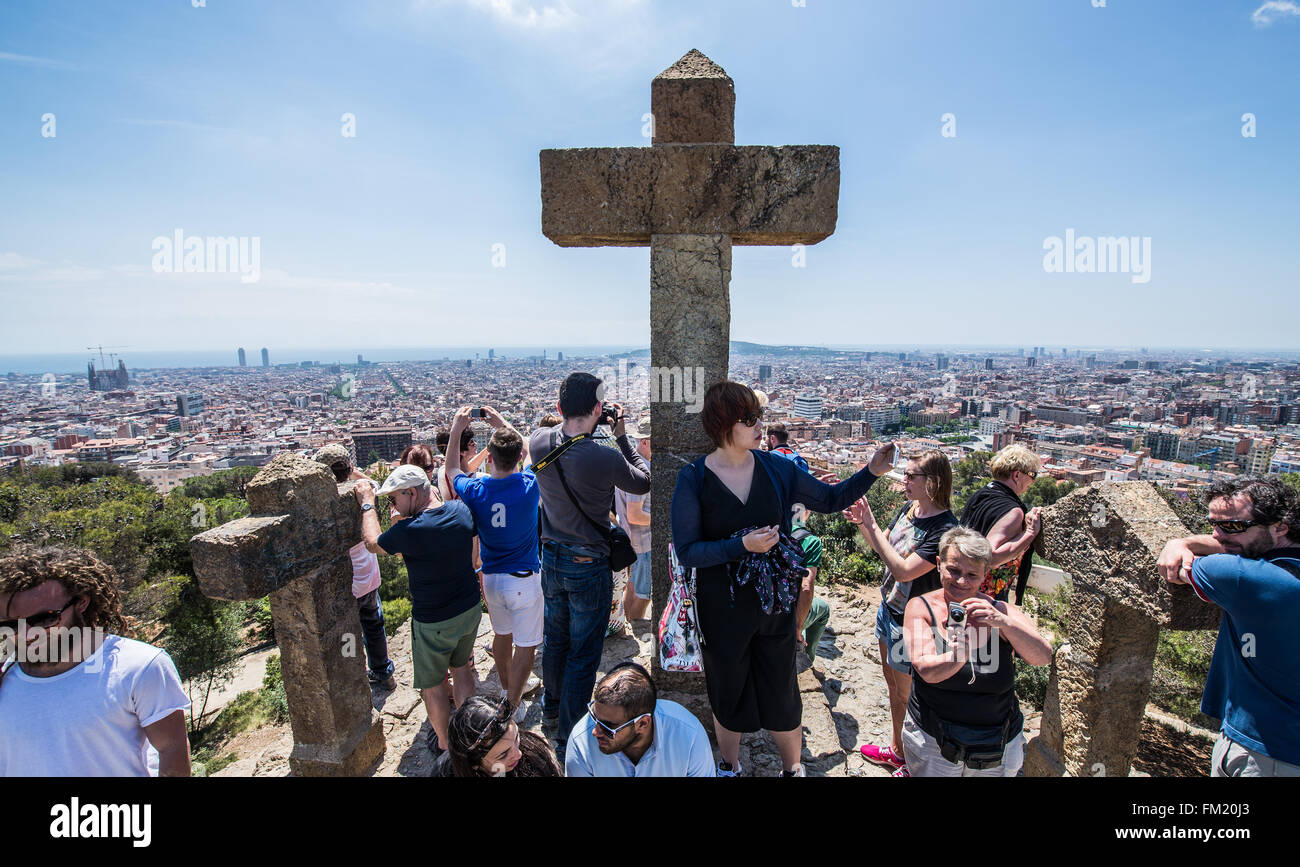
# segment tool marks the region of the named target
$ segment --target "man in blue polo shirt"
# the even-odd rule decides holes
[[[478,532],[482,562],[482,586],[494,632],[493,656],[504,694],[515,709],[515,721],[522,722],[527,711],[522,699],[538,645],[543,641],[544,599],[541,584],[537,529],[540,492],[532,470],[518,472],[519,463],[528,461],[526,441],[491,407],[482,407],[483,417],[494,430],[487,446],[489,477],[470,477],[461,471],[459,453],[449,449],[444,473],[458,496],[472,511]],[[457,442],[470,422],[472,407],[462,407],[455,416],[450,433],[451,442]]]
[[[1300,776],[1300,655],[1295,652],[1296,617],[1300,614],[1300,498],[1279,479],[1244,476],[1211,485],[1204,494],[1213,535],[1175,539],[1166,545],[1157,564],[1162,577],[1173,583],[1189,583],[1201,599],[1222,607],[1223,615],[1201,705],[1202,713],[1222,720],[1221,734],[1212,756],[1212,776]]]
[[[615,666],[597,685],[588,712],[575,726],[569,738],[565,761],[566,777],[715,777],[716,771],[707,733],[697,718],[680,704],[667,700],[658,700],[656,687],[648,672],[639,664],[628,661]]]

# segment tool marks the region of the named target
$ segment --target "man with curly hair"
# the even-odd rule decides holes
[[[0,776],[190,776],[190,753],[184,715],[190,704],[171,659],[163,650],[128,637],[114,571],[86,550],[19,547],[0,557],[0,686]]]

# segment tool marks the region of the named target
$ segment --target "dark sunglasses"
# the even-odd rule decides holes
[[[1237,520],[1219,520],[1211,519],[1207,517],[1207,521],[1211,526],[1219,529],[1226,534],[1230,535],[1234,535],[1242,533],[1255,526],[1267,526],[1270,522],[1251,520],[1247,521]]]
[[[763,410],[761,409],[755,414],[752,413],[744,415],[739,419],[740,423],[748,427],[752,427],[759,423],[763,416]]]
[[[618,726],[613,727],[602,721],[595,715],[594,708],[594,700],[588,703],[588,711],[591,718],[597,725],[607,733],[608,737],[612,738],[616,736],[618,732],[627,727],[632,725],[643,717],[652,715],[648,713],[644,713]]]
[[[480,735],[470,747],[468,752],[472,754],[478,751],[481,746],[488,749],[508,732],[511,715],[513,710],[507,698],[503,697],[496,713]],[[489,739],[487,738],[495,732],[494,736]]]
[[[905,478],[909,479],[920,478],[924,478],[930,475],[926,473],[913,473],[905,472],[904,474]]]
[[[0,630],[6,630],[17,633],[20,623],[25,623],[28,628],[47,628],[57,623],[64,612],[78,601],[78,597],[74,597],[60,609],[54,609],[30,615],[25,618],[5,620],[0,621]]]

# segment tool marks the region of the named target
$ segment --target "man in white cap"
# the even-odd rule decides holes
[[[353,595],[357,600],[368,664],[368,678],[372,688],[390,691],[395,689],[397,685],[394,675],[395,667],[388,654],[383,612],[379,591],[381,577],[377,556],[366,549],[365,541],[360,541],[349,550],[353,571]],[[338,483],[359,479],[369,478],[354,468],[349,451],[342,444],[330,444],[317,451],[314,456],[315,460],[328,466]]]
[[[412,604],[411,634],[414,687],[421,692],[431,726],[429,745],[435,756],[448,744],[449,698],[458,706],[474,694],[473,648],[482,615],[480,589],[473,563],[474,520],[468,505],[459,500],[443,503],[424,470],[411,464],[393,469],[377,493],[387,496],[403,520],[395,520],[389,530],[382,533],[375,509],[376,492],[371,484],[361,480],[353,490],[362,508],[362,533],[367,549],[374,554],[401,553],[407,566]],[[449,691],[446,680],[449,671],[452,683]]]

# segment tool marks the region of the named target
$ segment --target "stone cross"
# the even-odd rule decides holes
[[[653,137],[651,147],[546,149],[540,152],[543,234],[560,246],[650,246],[651,403],[654,468],[652,475],[653,623],[657,624],[669,591],[670,503],[680,467],[713,448],[699,421],[699,395],[686,394],[682,386],[698,381],[704,386],[727,379],[730,338],[731,245],[811,245],[831,235],[836,227],[839,183],[839,148],[832,146],[735,146],[734,85],[723,69],[694,49],[651,82]],[[699,689],[698,678],[664,678],[678,686]]]
[[[358,609],[352,593],[352,569],[348,549],[361,539],[360,509],[352,493],[353,482],[337,485],[328,467],[300,455],[288,453],[277,456],[251,479],[245,491],[253,516],[236,520],[195,536],[190,543],[196,577],[205,596],[228,601],[256,599],[269,594],[294,739],[289,765],[295,776],[355,776],[365,774],[385,752],[383,721],[372,709]]]
[[[1155,564],[1166,541],[1191,534],[1149,482],[1107,482],[1092,484],[1068,495],[1044,511],[1042,554],[1057,563],[1072,575],[1067,644],[1060,646],[1053,660],[1040,734],[1027,744],[1024,772],[1028,776],[1128,776],[1136,752],[1153,674],[1153,665],[1160,628],[1184,630],[1217,628],[1221,609],[1201,601],[1190,587],[1167,584],[1158,574]]]

